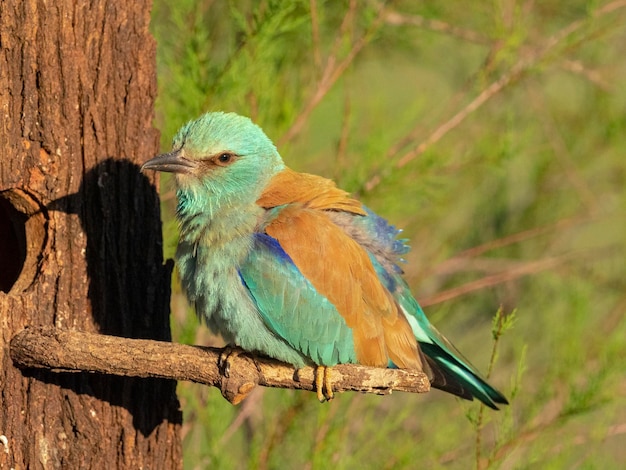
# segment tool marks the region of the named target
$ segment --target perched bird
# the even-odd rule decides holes
[[[318,399],[331,399],[333,392],[327,368],[343,363],[422,370],[430,378],[432,386],[470,400],[475,397],[491,408],[507,403],[506,397],[486,382],[453,345],[431,325],[402,277],[402,271],[398,264],[408,248],[397,236],[399,231],[329,180],[318,176],[296,172],[286,167],[272,141],[249,119],[232,113],[212,112],[183,126],[174,138],[172,151],[149,160],[141,169],[175,173],[180,238],[176,257],[184,291],[200,317],[227,341],[247,351],[260,353],[297,366],[316,365]]]

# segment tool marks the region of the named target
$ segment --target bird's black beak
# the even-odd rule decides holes
[[[199,165],[195,161],[183,158],[181,149],[164,154],[158,155],[144,163],[141,168],[141,171],[150,170],[175,173],[186,174],[194,172]]]

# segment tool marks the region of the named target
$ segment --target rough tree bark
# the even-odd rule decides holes
[[[0,1],[0,468],[175,468],[181,466],[180,426],[181,417],[173,380],[143,379],[84,373],[55,373],[40,369],[16,369],[9,356],[10,338],[27,326],[52,326],[135,338],[170,339],[168,316],[170,265],[163,265],[158,201],[152,176],[142,176],[137,165],[158,151],[158,133],[152,126],[155,79],[155,44],[148,31],[150,0],[127,2],[106,1],[96,2],[13,0]]]

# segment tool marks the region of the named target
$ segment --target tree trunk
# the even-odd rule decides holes
[[[180,426],[181,415],[173,381],[119,377],[85,373],[57,373],[39,369],[19,370],[9,358],[9,342],[14,335],[28,326],[50,326],[129,337],[169,340],[169,289],[171,264],[163,264],[159,205],[152,175],[141,175],[138,164],[158,151],[158,132],[152,127],[155,80],[155,44],[148,31],[150,0],[131,2],[103,1],[99,2],[0,0],[0,468],[176,468],[181,466]]]

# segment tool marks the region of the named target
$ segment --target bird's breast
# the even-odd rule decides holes
[[[222,207],[220,211],[202,212],[187,215],[180,219],[181,225],[180,237],[176,257],[182,285],[190,301],[196,304],[197,310],[202,309],[197,313],[209,319],[224,301],[224,297],[240,282],[237,270],[239,265],[247,257],[252,246],[252,237],[262,211],[259,207],[253,207]]]

